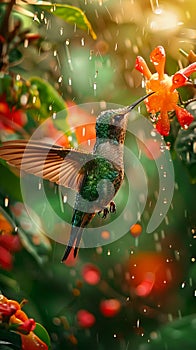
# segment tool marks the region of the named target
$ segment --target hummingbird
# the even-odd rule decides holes
[[[77,149],[67,148],[57,145],[51,145],[40,141],[28,140],[16,140],[4,142],[0,148],[0,158],[4,159],[10,164],[26,172],[58,184],[76,191],[76,197],[71,224],[71,231],[69,240],[62,258],[62,263],[66,260],[73,248],[73,255],[75,259],[77,255],[83,231],[91,221],[97,213],[102,214],[104,219],[109,212],[115,212],[116,210],[113,199],[122,184],[124,177],[124,172],[123,151],[129,112],[152,93],[151,93],[140,98],[135,102],[129,106],[117,109],[102,111],[96,119],[96,140],[91,154]]]

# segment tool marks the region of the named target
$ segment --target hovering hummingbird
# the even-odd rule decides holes
[[[128,113],[136,106],[153,93],[151,93],[142,97],[131,105],[120,109],[108,110],[101,112],[96,121],[96,141],[92,153],[88,153],[82,152],[76,149],[66,149],[57,145],[50,145],[43,142],[28,140],[5,141],[0,149],[0,157],[20,169],[26,172],[42,178],[47,179],[59,185],[73,189],[77,192],[73,215],[71,223],[72,225],[70,237],[62,259],[63,262],[67,259],[72,249],[74,249],[73,255],[76,257],[84,228],[88,225],[96,214],[103,212],[103,217],[107,216],[108,212],[115,212],[115,204],[112,200],[123,182],[124,174],[123,150],[127,124],[128,120]]]

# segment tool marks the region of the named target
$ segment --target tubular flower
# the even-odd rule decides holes
[[[22,350],[48,350],[48,346],[39,338],[38,338],[34,332],[33,332],[36,326],[34,319],[28,317],[25,312],[22,311],[21,308],[24,303],[23,301],[20,305],[16,300],[10,300],[1,294],[0,297],[0,325],[4,326],[6,330],[14,331],[20,334],[22,342]]]
[[[21,249],[21,245],[20,240],[18,235],[12,235],[12,233],[13,229],[11,225],[1,213],[0,216],[0,268],[2,268],[8,270],[12,270],[13,258],[12,254],[20,250]]]
[[[146,106],[149,113],[157,116],[155,123],[157,129],[161,135],[166,136],[169,134],[170,128],[170,123],[169,119],[168,112],[175,111],[177,119],[182,127],[186,128],[190,125],[194,118],[190,113],[183,108],[177,105],[178,101],[179,95],[176,89],[185,85],[189,77],[192,73],[196,71],[196,62],[192,63],[187,67],[178,71],[174,75],[170,76],[164,73],[166,55],[163,46],[158,46],[151,52],[150,57],[151,62],[153,63],[157,73],[152,74],[147,65],[144,59],[140,56],[137,57],[136,60],[135,68],[145,76],[146,82],[146,92],[149,93],[153,91],[156,93],[148,97],[145,101]]]

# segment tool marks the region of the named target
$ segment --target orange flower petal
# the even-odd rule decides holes
[[[186,84],[184,83],[186,83],[188,79],[185,75],[180,72],[178,72],[174,74],[172,78],[172,85],[170,89],[171,92],[180,87],[184,85]]]
[[[32,332],[31,332],[27,335],[21,335],[22,345],[22,350],[48,350],[48,346],[39,338]]]
[[[185,68],[179,71],[181,72],[181,73],[188,77],[189,76],[196,71],[196,62],[195,62],[191,64]]]
[[[166,56],[164,48],[162,46],[158,46],[152,51],[150,55],[150,59],[154,65],[157,72],[159,76],[159,79],[162,80],[164,79],[164,74],[165,62],[165,58]]]
[[[158,121],[156,125],[156,128],[159,133],[164,136],[168,136],[169,134],[170,128],[170,124],[167,112],[165,111],[161,111],[159,117]]]
[[[177,118],[180,124],[183,128],[187,128],[194,120],[194,118],[192,114],[190,113],[185,109],[178,106],[176,106],[175,110]]]
[[[135,69],[137,70],[141,73],[148,79],[150,79],[151,75],[152,75],[145,61],[141,56],[137,56],[135,65]]]

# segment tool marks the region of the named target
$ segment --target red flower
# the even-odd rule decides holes
[[[13,258],[12,257],[12,253],[19,251],[21,248],[21,244],[18,235],[12,235],[13,228],[11,225],[5,218],[1,213],[0,215],[0,265],[3,269],[10,270],[12,267],[12,262]]]
[[[14,107],[10,108],[4,96],[1,96],[0,99],[0,123],[1,129],[5,129],[8,133],[9,132],[13,130],[17,130],[16,131],[25,125],[27,121],[27,117],[25,113],[21,109],[17,109]]]
[[[10,234],[6,234],[4,235],[0,235],[0,266],[5,269],[9,271],[12,267],[12,262],[13,258],[12,257],[12,253],[17,251],[21,249],[21,246],[19,238],[16,234],[16,236]]]
[[[22,350],[48,350],[48,346],[33,332],[36,326],[34,319],[28,317],[25,312],[22,311],[21,308],[24,303],[19,304],[17,301],[8,299],[4,296],[0,294],[0,323],[5,323],[5,329],[11,330],[16,332],[20,334],[22,342]]]
[[[156,125],[156,129],[164,136],[168,136],[170,129],[170,123],[168,115],[168,112],[175,111],[178,120],[180,124],[183,128],[187,128],[191,123],[195,119],[189,112],[182,108],[177,105],[179,96],[176,89],[185,85],[188,79],[191,74],[196,71],[196,62],[170,76],[164,73],[166,55],[163,46],[158,46],[152,51],[150,55],[150,59],[154,65],[156,73],[152,74],[149,69],[145,61],[142,57],[138,56],[136,60],[135,68],[143,74],[146,79],[146,90],[148,94],[153,91],[156,93],[149,97],[145,101],[146,106],[149,113],[154,114],[158,114],[158,118],[155,123]]]

